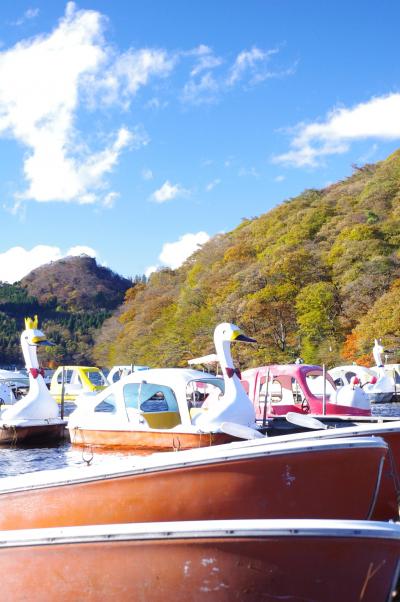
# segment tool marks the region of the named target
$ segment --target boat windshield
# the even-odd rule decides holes
[[[188,381],[186,389],[186,397],[189,409],[194,408],[208,407],[210,402],[213,400],[218,400],[224,393],[224,382],[223,378],[204,378]]]
[[[322,397],[323,395],[324,384],[323,381],[323,373],[319,371],[313,371],[306,374],[306,383],[308,388],[312,394],[316,397]],[[334,383],[328,374],[325,381],[325,392],[327,396],[332,396],[335,392],[335,387]]]
[[[132,408],[140,410],[144,412],[179,412],[176,398],[174,392],[170,387],[160,384],[148,383],[144,381],[139,383],[128,383],[124,385],[123,390],[124,401],[126,408]]]

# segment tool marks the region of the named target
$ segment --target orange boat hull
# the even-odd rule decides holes
[[[276,534],[256,534],[255,528],[253,536],[224,536],[221,532],[215,536],[191,537],[168,536],[120,541],[90,541],[82,543],[67,540],[39,545],[5,546],[0,552],[0,561],[2,568],[2,594],[5,600],[16,602],[50,602],[120,600],[163,602],[170,600],[177,602],[243,602],[290,600],[317,600],[321,602],[353,601],[372,602],[390,600],[396,588],[400,549],[399,540],[345,535],[283,536]],[[7,534],[2,533],[1,538],[4,543]]]
[[[221,457],[216,461],[195,463],[182,459],[192,452],[171,454],[177,466],[140,468],[140,457],[136,466],[121,475],[110,473],[88,478],[84,470],[91,471],[83,467],[78,471],[81,482],[70,480],[25,488],[18,491],[4,491],[0,493],[0,529],[11,529],[133,522],[253,518],[331,518],[364,519],[370,518],[379,485],[380,470],[387,450],[383,443],[378,447],[349,447],[345,449],[305,449],[295,452],[277,452],[270,449],[252,451],[248,457]]]
[[[151,453],[157,451],[177,451],[227,443],[236,439],[226,433],[194,433],[172,432],[168,430],[148,431],[91,430],[78,428],[70,429],[70,437],[72,445],[82,448],[89,447],[94,448],[135,450],[135,452],[144,452]]]

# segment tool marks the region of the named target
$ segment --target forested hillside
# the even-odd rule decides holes
[[[19,283],[13,284],[0,283],[0,365],[23,365],[19,338],[24,326],[24,317],[38,314],[40,327],[56,346],[40,350],[44,365],[67,363],[79,364],[93,362],[92,352],[95,334],[102,324],[123,301],[126,290],[132,286],[132,282],[97,264],[95,260],[86,256],[63,259],[41,267],[33,271]]]
[[[400,361],[400,150],[378,164],[355,167],[350,178],[321,190],[308,190],[257,218],[246,219],[233,231],[210,240],[178,270],[164,269],[152,274],[147,284],[140,284],[129,290],[124,304],[118,314],[105,321],[97,339],[94,356],[99,364],[134,362],[157,366],[185,364],[188,358],[213,351],[212,335],[215,325],[222,321],[234,321],[259,342],[257,346],[237,345],[237,356],[242,366],[291,361],[300,356],[306,362],[333,364],[356,360],[372,364],[371,350],[375,336],[381,338],[385,347],[393,351],[389,361]]]

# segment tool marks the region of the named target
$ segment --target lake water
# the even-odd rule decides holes
[[[20,448],[0,448],[0,477],[17,475],[25,473],[71,466],[85,465],[88,460],[95,464],[100,464],[113,458],[117,461],[121,457],[127,455],[119,452],[109,453],[104,452],[91,454],[91,452],[85,451],[78,449],[73,449],[69,441],[65,441],[54,447]],[[385,416],[400,416],[400,403],[391,403],[373,406],[373,414]]]

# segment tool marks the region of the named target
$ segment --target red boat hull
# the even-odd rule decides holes
[[[101,600],[139,600],[155,602],[170,600],[177,602],[240,602],[317,600],[321,602],[356,601],[373,602],[390,600],[396,588],[400,550],[399,539],[383,539],[341,535],[283,536],[278,534],[245,536],[225,536],[221,534],[213,536],[161,538],[118,541],[90,541],[82,543],[63,537],[60,542],[13,547],[7,546],[0,550],[0,561],[2,568],[2,594],[5,600],[39,602],[44,600],[97,602]],[[2,542],[7,534],[1,533]]]
[[[382,442],[372,440],[374,447],[363,447],[349,443],[347,448],[316,447],[321,442],[311,442],[295,451],[273,450],[274,446],[268,445],[262,450],[250,450],[248,455],[229,456],[230,451],[222,452],[217,460],[194,462],[189,457],[203,451],[197,450],[172,454],[174,465],[140,469],[140,461],[154,462],[153,457],[137,458],[136,465],[122,475],[111,473],[90,477],[90,468],[79,468],[78,476],[57,482],[55,470],[52,483],[22,487],[20,491],[0,491],[0,529],[11,529],[133,522],[254,518],[327,518],[366,519],[371,516],[379,484],[380,471],[387,448]]]
[[[387,519],[399,520],[400,508],[399,509],[400,499],[400,432],[381,433],[380,435],[389,446],[388,453],[385,459],[379,491],[372,517],[373,520],[389,520]]]

